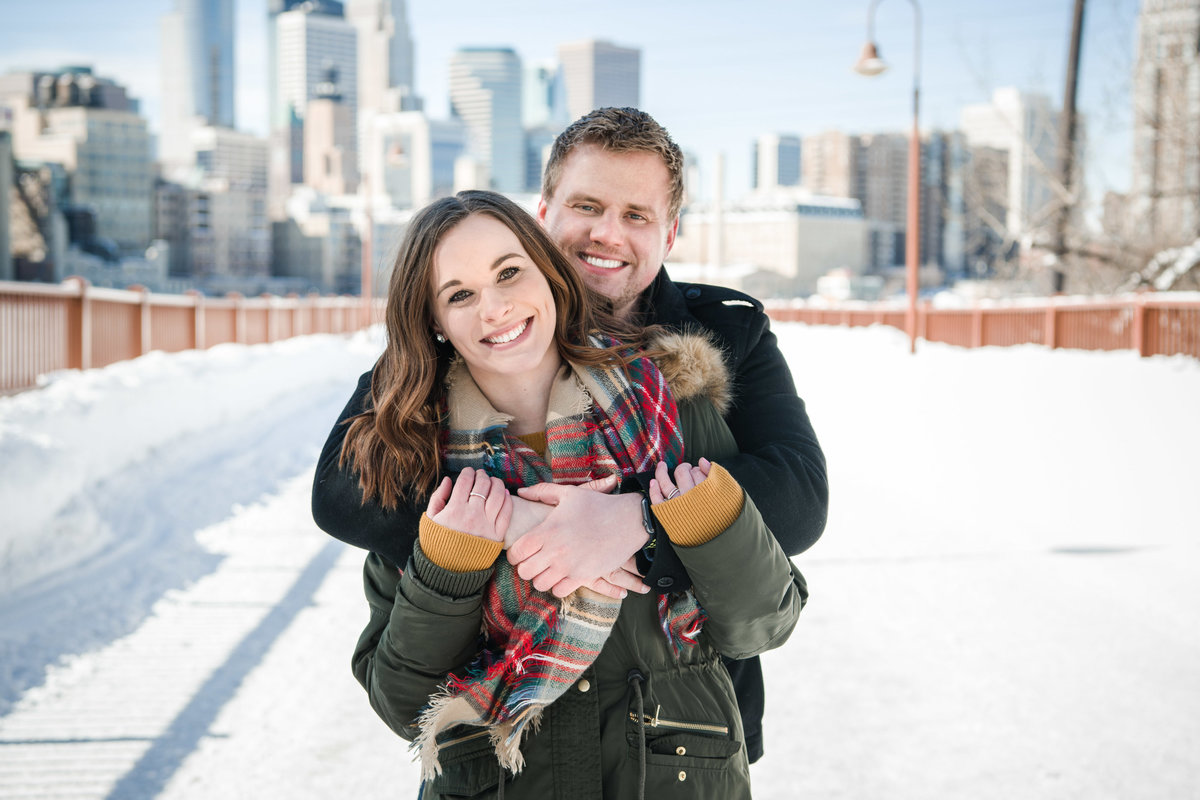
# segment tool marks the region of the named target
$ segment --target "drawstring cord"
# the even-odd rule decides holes
[[[645,796],[646,768],[646,742],[644,702],[641,685],[645,680],[644,675],[636,668],[629,672],[627,680],[633,689],[637,705],[637,715],[639,736],[638,759],[639,772],[638,799],[644,800]]]

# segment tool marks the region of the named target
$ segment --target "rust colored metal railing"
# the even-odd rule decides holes
[[[38,375],[60,369],[99,367],[157,350],[172,352],[229,343],[258,344],[311,333],[345,333],[364,328],[368,320],[360,297],[278,296],[209,298],[196,293],[181,295],[154,294],[139,287],[123,290],[95,288],[74,277],[59,285],[0,281],[0,394],[35,386]],[[1053,348],[1101,350],[1133,349],[1144,356],[1185,354],[1200,359],[1200,300],[1177,298],[1165,293],[1140,295],[1107,301],[1081,302],[1073,298],[1056,298],[1037,303],[991,304],[962,309],[933,308],[927,304],[917,307],[918,338],[965,347],[1037,344]],[[774,319],[824,325],[865,326],[879,323],[905,330],[905,308],[878,303],[815,307],[772,306],[767,309]],[[373,301],[369,322],[382,321],[384,300]]]
[[[374,300],[368,314],[360,297],[284,296],[265,295],[251,299],[235,294],[213,299],[194,292],[183,295],[154,294],[138,286],[125,290],[96,288],[81,279],[71,278],[59,285],[0,281],[0,394],[33,387],[39,375],[55,370],[99,367],[157,350],[172,352],[210,347],[222,343],[259,344],[311,333],[348,333],[383,320],[384,300]]]
[[[1136,350],[1141,356],[1182,354],[1200,359],[1200,301],[1190,294],[1183,299],[1166,293],[1137,295],[1105,301],[1079,301],[1074,298],[1050,298],[1038,303],[989,304],[966,308],[933,308],[928,303],[918,307],[917,332],[920,339],[966,347],[1038,344],[1053,348],[1100,350]],[[772,318],[781,321],[797,321],[809,324],[859,326],[882,323],[905,331],[905,309],[891,304],[847,304],[843,306],[810,307],[777,305],[767,307]]]

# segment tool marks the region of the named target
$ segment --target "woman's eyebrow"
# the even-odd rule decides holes
[[[511,252],[502,255],[497,258],[490,267],[490,271],[494,271],[510,258],[522,258],[521,253]],[[454,278],[445,282],[442,286],[438,287],[435,294],[439,295],[448,288],[458,285],[462,283],[459,279]]]

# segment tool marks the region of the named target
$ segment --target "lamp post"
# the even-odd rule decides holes
[[[920,170],[919,108],[921,12],[916,0],[909,0],[914,12],[914,59],[912,100],[913,118],[909,149],[907,214],[906,219],[906,285],[908,305],[906,313],[906,325],[910,338],[910,352],[915,353],[917,329],[916,316],[916,303],[919,286],[919,270],[920,216],[919,206]],[[868,12],[868,37],[854,71],[866,76],[880,75],[889,66],[880,58],[874,38],[874,19],[876,10],[881,0],[871,0]]]
[[[363,329],[369,328],[372,323],[373,309],[373,274],[374,270],[373,257],[373,218],[372,211],[373,199],[368,173],[362,176],[361,188],[363,197],[364,226],[360,236],[361,252],[360,277],[361,317]]]

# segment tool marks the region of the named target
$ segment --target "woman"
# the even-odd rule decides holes
[[[721,358],[705,341],[678,336],[656,340],[650,350],[664,370],[635,352],[647,343],[606,314],[532,217],[498,194],[468,191],[432,204],[415,217],[400,249],[388,294],[388,345],[375,370],[371,409],[353,421],[344,450],[360,473],[364,494],[387,503],[429,495],[429,504],[412,557],[402,571],[372,553],[364,569],[372,615],[354,656],[354,670],[381,719],[420,749],[427,779],[422,797],[670,797],[749,797],[749,775],[736,701],[720,654],[742,659],[785,642],[807,595],[804,585],[742,490],[714,460],[737,451],[714,403],[728,394]],[[528,528],[536,508],[507,491],[543,480],[600,484],[651,470],[654,513],[695,582],[692,589],[669,597],[648,594],[632,574],[612,577],[634,591],[619,602],[582,590],[561,603],[521,580],[500,553],[504,543]]]

